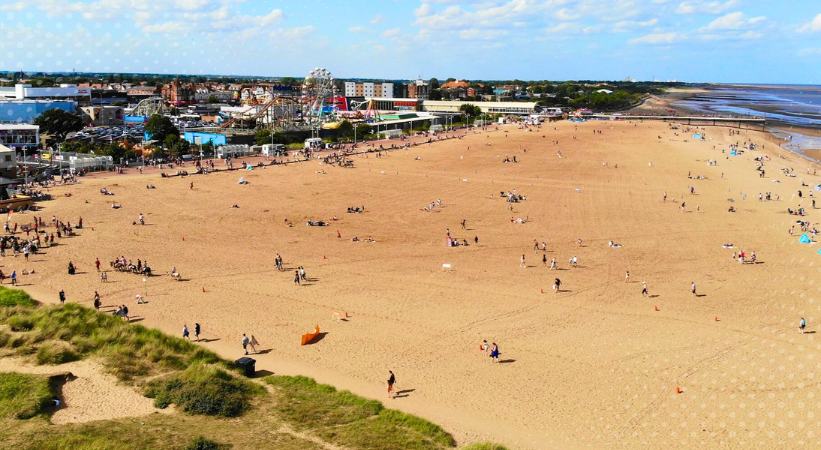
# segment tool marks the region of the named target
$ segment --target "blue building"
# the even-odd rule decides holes
[[[69,100],[13,100],[0,100],[0,123],[31,123],[45,111],[53,109],[60,109],[67,112],[74,113],[77,105],[75,101]]]
[[[206,144],[210,143],[214,146],[227,145],[226,135],[217,133],[213,133],[192,131],[184,131],[184,140],[185,140],[194,145]]]

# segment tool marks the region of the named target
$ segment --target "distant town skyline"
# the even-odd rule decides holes
[[[578,79],[611,80],[624,79],[695,82],[821,84],[821,8],[817,3],[803,0],[780,4],[758,0],[580,0],[464,0],[350,1],[342,3],[307,0],[296,2],[208,0],[99,0],[77,1],[43,0],[0,0],[0,71],[89,72],[279,76],[302,76],[317,65],[330,69],[337,78],[406,79],[429,78],[553,80]]]

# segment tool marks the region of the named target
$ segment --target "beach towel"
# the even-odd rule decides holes
[[[805,233],[806,234],[802,234],[799,240],[799,242],[804,244],[808,244],[812,242],[809,236]]]

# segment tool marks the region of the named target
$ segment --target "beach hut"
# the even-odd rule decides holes
[[[803,234],[802,234],[799,240],[799,242],[805,244],[809,244],[812,242],[809,236],[805,233]]]

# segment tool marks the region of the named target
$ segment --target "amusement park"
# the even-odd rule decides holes
[[[395,97],[391,83],[384,83],[373,90],[373,83],[361,83],[372,88],[363,90],[362,95],[350,95],[341,88],[343,82],[335,79],[331,71],[318,66],[307,73],[296,88],[287,90],[261,89],[242,93],[239,105],[226,105],[204,114],[180,114],[183,105],[158,96],[143,99],[125,115],[125,124],[143,124],[152,116],[157,114],[172,117],[180,124],[184,138],[191,144],[210,142],[216,145],[228,143],[250,143],[254,136],[269,135],[273,141],[275,136],[287,136],[278,143],[291,144],[311,139],[313,143],[325,141],[353,141],[381,138],[394,138],[413,131],[440,132],[468,122],[472,109],[463,108],[466,103],[476,108],[472,119],[478,119],[487,113],[508,114],[530,114],[536,112],[536,103],[508,102],[433,101],[418,97]],[[207,116],[210,120],[196,120]]]

